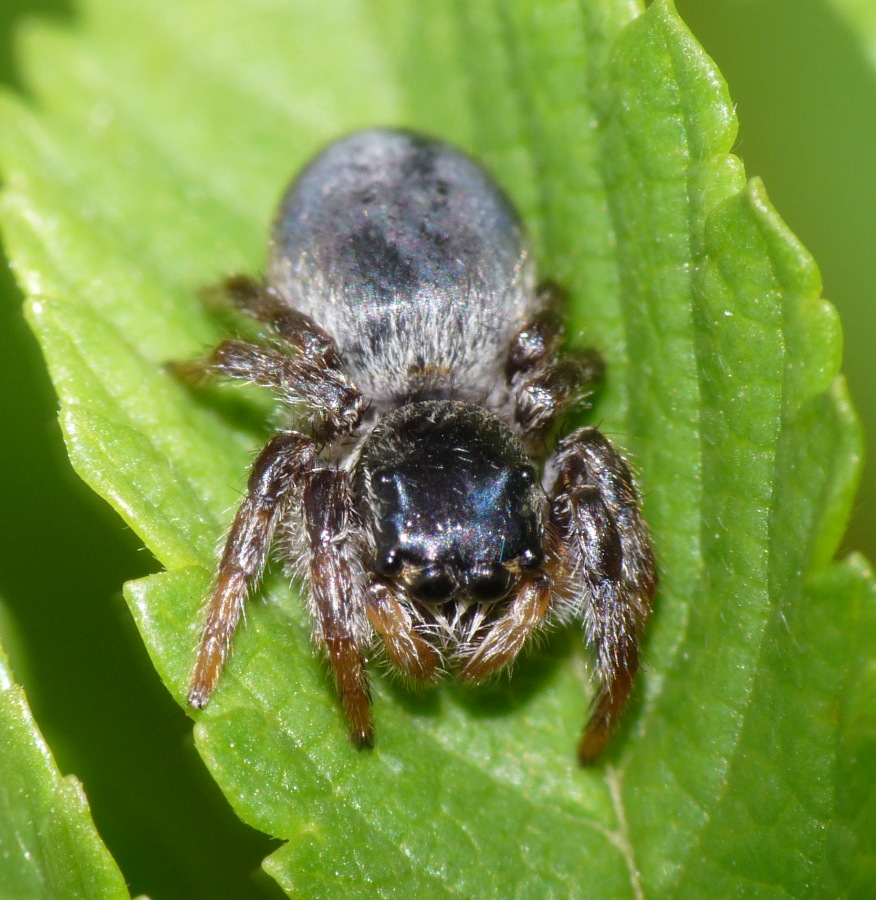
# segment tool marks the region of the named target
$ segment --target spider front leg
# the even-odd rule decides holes
[[[493,625],[471,654],[464,659],[460,674],[461,679],[474,683],[479,683],[503,668],[515,659],[532,630],[541,622],[549,606],[553,584],[552,578],[543,571],[525,575],[507,610]]]
[[[564,551],[568,585],[583,621],[587,642],[596,652],[599,687],[577,751],[582,765],[590,762],[601,752],[631,692],[639,662],[639,642],[650,609],[656,585],[656,573],[649,535],[640,513],[636,487],[628,467],[609,441],[594,428],[581,428],[561,441],[554,458],[556,477],[553,492],[551,519]]]
[[[390,659],[403,674],[418,681],[430,683],[437,679],[439,662],[438,654],[414,628],[412,618],[393,586],[378,579],[373,579],[368,588],[367,603],[367,615],[374,628],[381,637]]]
[[[249,478],[247,495],[240,507],[226,541],[215,584],[209,603],[207,618],[198,651],[197,660],[188,695],[189,705],[201,709],[211,697],[228,656],[232,638],[237,627],[247,595],[257,585],[278,523],[292,498],[299,494],[303,476],[313,465],[316,458],[316,448],[311,438],[295,432],[281,432],[271,439],[254,463]]]
[[[337,469],[318,469],[308,476],[303,497],[304,519],[310,559],[309,576],[311,611],[317,627],[317,638],[326,651],[342,701],[353,742],[359,747],[373,747],[373,729],[370,699],[362,652],[369,642],[370,634],[365,611],[366,584],[351,488],[348,473]]]

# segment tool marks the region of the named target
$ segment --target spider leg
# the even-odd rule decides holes
[[[493,625],[471,654],[464,659],[460,674],[463,680],[476,683],[482,681],[514,660],[531,632],[541,621],[548,608],[551,597],[553,582],[550,576],[543,572],[535,572],[525,576],[504,614]]]
[[[590,763],[603,748],[631,692],[639,661],[639,642],[656,587],[656,575],[649,535],[639,510],[636,487],[628,467],[609,441],[594,428],[582,428],[560,441],[554,463],[556,474],[550,519],[566,555],[564,563],[570,589],[583,619],[587,642],[596,652],[599,687],[577,749],[581,763]]]
[[[336,469],[319,469],[308,475],[303,497],[304,519],[310,557],[310,589],[312,610],[317,627],[318,638],[325,648],[341,697],[353,741],[359,748],[373,746],[373,729],[370,699],[362,652],[370,637],[365,612],[365,574],[361,563],[358,543],[355,539],[354,505],[347,472]]]
[[[566,298],[566,291],[551,280],[538,285],[538,301],[542,307],[533,319],[518,330],[511,342],[506,368],[506,374],[509,384],[517,374],[531,371],[544,365],[556,356],[563,334],[563,325],[560,309]]]
[[[208,370],[228,377],[246,380],[275,389],[284,401],[300,407],[307,412],[313,432],[320,437],[331,437],[354,430],[360,422],[365,406],[361,392],[340,368],[326,364],[323,359],[289,355],[274,348],[238,340],[226,340],[218,345],[208,365]]]
[[[247,276],[237,275],[227,279],[224,284],[225,293],[239,309],[256,319],[269,325],[280,339],[307,358],[321,361],[328,366],[337,366],[339,357],[335,340],[309,316],[290,307],[278,297],[275,291]]]
[[[538,368],[527,378],[522,378],[515,382],[516,406],[515,418],[521,429],[528,435],[535,433],[545,433],[566,410],[582,403],[604,376],[604,361],[596,350],[571,348],[562,358]]]
[[[257,585],[278,522],[292,497],[299,491],[303,474],[313,466],[316,455],[314,442],[308,437],[295,432],[281,432],[272,438],[256,460],[250,472],[247,495],[239,509],[227,538],[208,608],[207,620],[203,631],[188,695],[189,705],[201,709],[211,697],[228,656],[232,638],[237,627],[247,595]]]
[[[563,336],[562,320],[557,310],[566,293],[554,282],[544,282],[539,289],[539,298],[543,304],[541,311],[518,331],[511,342],[506,369],[506,375],[513,392],[516,405],[515,417],[522,431],[531,439],[545,434],[563,412],[573,406],[582,402],[604,376],[604,363],[600,354],[594,350],[572,349],[559,358],[558,352]]]
[[[437,678],[439,662],[438,654],[415,629],[410,614],[398,598],[391,585],[376,579],[371,581],[368,588],[366,612],[371,623],[382,639],[393,664],[405,675],[422,682],[434,682]]]

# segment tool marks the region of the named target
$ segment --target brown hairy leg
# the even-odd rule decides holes
[[[564,325],[558,310],[566,298],[565,291],[553,281],[545,281],[539,286],[538,297],[542,307],[533,319],[520,328],[511,341],[506,368],[506,377],[515,397],[515,418],[531,443],[546,433],[564,412],[585,400],[604,376],[604,361],[596,350],[573,348],[560,356]]]
[[[256,319],[269,325],[279,338],[307,358],[322,361],[324,365],[331,367],[338,366],[339,358],[336,343],[328,333],[314,322],[312,318],[292,308],[271,289],[247,276],[236,275],[227,279],[223,286],[225,296],[231,300],[237,308]]]
[[[639,663],[638,645],[650,610],[657,580],[649,534],[640,513],[636,485],[627,465],[611,443],[594,428],[581,428],[560,441],[555,458],[557,472],[550,520],[565,549],[564,566],[572,589],[581,599],[586,641],[596,651],[599,688],[578,747],[579,760],[586,765],[601,752],[631,692]]]
[[[525,574],[506,612],[495,622],[474,651],[464,660],[460,673],[462,680],[476,683],[484,680],[514,660],[531,632],[542,620],[549,606],[553,584],[550,576],[542,572]]]
[[[382,639],[392,662],[402,673],[418,681],[433,682],[437,679],[439,660],[437,653],[415,629],[410,615],[397,598],[391,586],[376,579],[369,586],[366,610],[369,620]]]
[[[365,576],[360,557],[360,548],[350,535],[354,517],[348,474],[338,469],[318,469],[308,476],[303,499],[305,525],[310,554],[310,590],[319,636],[325,648],[343,704],[353,742],[359,747],[373,747],[373,728],[369,690],[362,657],[363,645],[367,639],[367,626],[365,622]]]
[[[256,587],[272,542],[274,532],[290,497],[295,495],[303,475],[313,464],[316,453],[314,443],[310,438],[296,432],[281,432],[273,437],[257,458],[250,472],[247,495],[239,509],[227,538],[218,571],[216,583],[209,601],[207,619],[202,635],[188,696],[189,705],[201,709],[210,698],[226,662],[230,648],[248,593]]]
[[[364,402],[360,391],[340,369],[326,365],[322,359],[296,355],[292,356],[274,348],[239,340],[227,340],[220,343],[205,366],[208,371],[233,378],[247,380],[276,390],[284,401],[294,406],[301,406],[309,411],[307,418],[315,435],[328,436],[351,432],[359,424],[364,408]]]

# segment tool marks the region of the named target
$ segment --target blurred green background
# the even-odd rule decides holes
[[[63,451],[52,391],[37,348],[21,316],[21,297],[4,261],[0,267],[0,420],[2,424],[0,479],[0,594],[6,602],[4,633],[13,663],[63,772],[74,772],[84,781],[98,826],[135,892],[148,890],[155,898],[186,897],[237,898],[282,896],[272,882],[247,877],[273,844],[236,821],[191,749],[189,721],[155,678],[120,596],[122,582],[154,571],[157,566],[119,519],[73,475]],[[677,7],[728,80],[741,122],[737,148],[750,175],[761,175],[776,207],[821,265],[825,294],[839,308],[846,335],[845,370],[871,446],[876,428],[873,367],[876,344],[876,68],[866,42],[838,13],[840,0],[677,0]],[[62,24],[75,22],[76,6],[68,0],[4,0],[0,8],[0,85],[27,92],[16,65],[15,31],[25,16],[44,15]],[[875,558],[876,472],[868,466],[845,545]],[[869,2],[876,23],[876,0]]]

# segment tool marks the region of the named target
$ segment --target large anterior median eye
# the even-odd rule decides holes
[[[426,602],[441,602],[449,599],[457,591],[457,586],[452,577],[438,567],[432,566],[427,566],[419,573],[410,585],[410,590],[417,599]]]
[[[512,581],[512,575],[506,568],[500,565],[496,565],[478,570],[468,582],[468,591],[473,599],[485,602],[498,600],[505,596],[510,589]]]

